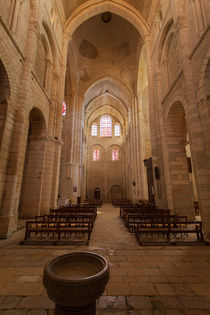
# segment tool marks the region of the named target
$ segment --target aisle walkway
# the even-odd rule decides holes
[[[47,296],[42,283],[43,265],[57,256],[77,250],[86,250],[95,252],[104,256],[109,260],[111,267],[111,276],[103,296],[99,300],[97,306],[97,315],[129,315],[159,315],[163,314],[174,315],[205,315],[210,314],[210,247],[204,245],[184,246],[140,247],[132,236],[127,231],[119,217],[119,209],[113,207],[109,204],[104,204],[102,208],[98,208],[98,215],[89,246],[19,246],[19,241],[24,237],[24,230],[17,232],[8,240],[0,241],[0,315],[4,314],[11,315],[15,314],[20,315],[52,315],[54,306]]]

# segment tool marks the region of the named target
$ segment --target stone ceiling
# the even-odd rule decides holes
[[[137,73],[139,53],[142,41],[138,32],[129,22],[117,15],[111,13],[111,18],[110,22],[106,23],[103,22],[101,13],[83,22],[74,33],[70,42],[71,49],[69,49],[69,53],[74,52],[75,67],[77,74],[77,82],[86,89],[94,82],[103,77],[114,77],[119,79],[131,88],[133,88]]]
[[[152,2],[154,2],[154,0],[126,0],[126,2],[133,6],[136,9],[141,13],[145,20],[147,20],[152,6]],[[65,13],[66,17],[66,19],[71,15],[74,10],[82,4],[86,2],[88,0],[62,0]]]

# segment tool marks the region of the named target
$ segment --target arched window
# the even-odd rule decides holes
[[[118,150],[112,150],[112,161],[115,161],[119,160]]]
[[[112,135],[112,120],[110,116],[106,115],[104,116],[102,116],[100,120],[100,136],[103,137],[111,137]]]
[[[93,153],[93,161],[95,161],[99,160],[99,150],[94,150]]]
[[[63,102],[62,107],[62,115],[65,116],[66,114],[66,104],[67,103]]]
[[[115,124],[115,136],[120,136],[120,125],[119,124]]]
[[[91,129],[91,135],[93,136],[97,136],[97,125],[96,124],[92,124]]]

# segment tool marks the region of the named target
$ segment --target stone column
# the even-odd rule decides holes
[[[14,34],[15,33],[17,24],[18,17],[20,5],[20,0],[15,0],[14,5],[11,16],[11,30]]]
[[[29,24],[25,55],[25,60],[23,64],[23,69],[17,108],[16,114],[14,118],[15,122],[13,132],[13,136],[8,164],[8,170],[5,189],[5,197],[3,203],[3,208],[4,212],[2,213],[0,231],[0,237],[6,237],[17,228],[18,212],[18,208],[21,185],[24,163],[24,159],[27,140],[28,127],[26,106],[30,91],[31,71],[34,63],[35,57],[37,38],[37,31],[38,21],[33,19],[32,14],[29,20]]]
[[[156,104],[155,93],[153,77],[154,77],[154,73],[151,58],[150,43],[150,39],[148,35],[147,34],[144,39],[146,54],[147,67],[148,75],[148,80],[149,100],[149,112],[150,126],[151,146],[152,153],[153,171],[155,165],[158,165],[158,158],[159,160],[158,151],[159,153],[158,144],[158,137],[159,131],[156,124],[157,120],[156,113]],[[155,186],[155,198],[157,201],[158,197],[157,186]],[[155,181],[154,175],[154,171],[153,174],[153,178]]]
[[[160,203],[164,208],[168,208],[172,210],[173,212],[174,208],[174,204],[172,192],[170,172],[169,165],[169,161],[167,143],[165,128],[164,115],[161,101],[162,97],[161,88],[161,77],[160,72],[156,69],[156,72],[154,74],[154,79],[156,96],[157,106],[156,115],[159,126],[160,134],[160,141],[158,141],[161,151],[161,153],[159,149],[159,157],[161,160],[157,162],[156,166],[160,167],[160,187],[162,195],[162,204]],[[156,64],[157,69],[158,67]]]
[[[55,144],[54,159],[53,178],[52,182],[51,203],[52,208],[57,206],[57,202],[59,183],[60,168],[61,152],[62,138],[61,140],[62,132],[62,105],[64,98],[65,81],[66,69],[67,57],[69,38],[68,34],[64,34],[63,38],[62,53],[62,60],[60,68],[60,78],[57,93],[57,98],[56,96],[57,101],[55,104],[57,108],[56,109],[56,117],[55,132],[54,137],[55,141],[54,146]]]
[[[195,171],[195,180],[197,188],[202,220],[203,222],[205,237],[206,239],[210,239],[210,193],[209,195],[210,187],[210,171],[208,162],[208,158],[206,153],[204,136],[202,133],[202,128],[200,119],[198,111],[196,104],[196,92],[192,74],[192,68],[191,63],[189,58],[188,37],[187,26],[185,17],[182,11],[182,5],[180,5],[180,0],[172,0],[173,11],[176,15],[175,24],[179,40],[180,56],[182,63],[185,80],[185,93],[187,98],[188,104],[186,111],[186,120],[189,139],[192,157],[193,166]]]

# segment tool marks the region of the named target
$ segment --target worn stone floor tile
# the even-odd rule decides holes
[[[110,285],[109,282],[106,289],[107,295],[131,295],[132,293],[131,294],[130,284],[126,284],[122,283],[116,284],[114,283]]]
[[[187,296],[181,296],[179,297],[178,298],[181,303],[182,303],[183,307],[183,309],[196,310],[194,309],[203,310],[210,310],[210,302],[205,298],[207,297],[201,296],[195,296],[191,297]]]
[[[206,281],[204,281],[199,277],[195,276],[193,277],[181,277],[182,282],[189,283],[202,283]]]
[[[144,276],[144,273],[143,273],[141,268],[126,268],[126,272],[128,276]]]
[[[119,263],[119,267],[126,268],[135,268],[136,267],[134,263],[133,262],[125,261],[119,261],[118,265]]]
[[[47,311],[45,310],[29,310],[27,313],[27,315],[47,315]]]
[[[54,304],[48,297],[40,296],[26,296],[28,297],[24,297],[19,304],[18,303],[17,309],[54,309]]]
[[[197,295],[209,295],[210,289],[210,284],[202,283],[191,283],[189,284],[188,284],[191,288],[196,294]]]
[[[127,274],[127,270],[124,268],[118,268],[112,267],[110,271],[110,276],[126,276]]]
[[[2,310],[4,311],[0,311],[0,315],[26,315],[28,311],[29,310]],[[38,312],[37,315],[39,315]]]
[[[150,277],[142,276],[135,276],[137,282],[141,284],[142,283],[150,283],[151,282]]]
[[[150,297],[142,296],[129,296],[128,295],[127,300],[128,309],[139,310],[152,310],[152,304],[149,298]]]
[[[156,296],[150,297],[150,300],[152,304],[154,309],[159,309],[164,311],[167,309],[176,309],[180,310],[184,307],[183,306],[176,296],[169,296],[165,295],[167,296]]]
[[[128,311],[126,310],[98,310],[96,313],[96,315],[113,315],[111,314],[116,315],[128,315]]]
[[[154,311],[152,310],[129,310],[128,313],[130,315],[154,315]]]
[[[153,277],[152,276],[150,277],[149,278],[152,283],[167,283],[168,282],[166,277],[160,276],[159,278],[158,276],[156,277],[157,276]]]
[[[185,310],[184,313],[186,315],[210,315],[210,310]]]
[[[122,279],[122,283],[125,283],[123,282],[128,283],[134,283],[138,282],[135,276],[123,276]]]
[[[37,282],[42,279],[41,278],[40,276],[22,276],[18,278],[17,281],[18,282],[24,282],[28,283],[26,282],[30,283],[33,282]]]
[[[43,275],[43,267],[39,267],[31,268],[28,267],[22,268],[17,267],[16,270],[16,274],[18,275],[31,276],[35,276],[39,275],[37,276]]]
[[[126,301],[125,296],[101,296],[97,302],[97,309],[127,309]]]
[[[109,283],[116,283],[125,282],[123,281],[127,282],[127,276],[123,276],[125,277],[116,275],[111,275],[109,281]]]
[[[42,283],[21,283],[21,286],[20,283],[14,282],[16,283],[6,283],[5,285],[0,287],[0,295],[10,295],[23,296],[32,295],[37,296],[41,295],[42,291],[43,291],[43,287]]]
[[[172,287],[171,284],[159,283],[155,283],[155,285],[154,283],[155,287],[160,295],[176,295],[176,293]]]
[[[172,283],[183,283],[183,279],[182,281],[181,277],[178,277],[169,276],[165,277],[167,280],[167,282]]]
[[[131,295],[144,295],[142,296],[149,295],[147,296],[157,295],[158,293],[158,292],[154,286],[153,284],[143,283],[131,283],[130,285],[131,291]]]
[[[153,277],[158,276],[162,276],[161,270],[158,268],[142,268],[143,275],[147,276],[151,276]]]
[[[0,305],[6,297],[4,296],[0,296]]]
[[[20,302],[22,298],[23,297],[17,296],[8,296],[4,297],[4,299],[0,300],[0,309],[14,309]]]
[[[192,296],[196,295],[195,294],[193,290],[186,284],[180,283],[172,283],[171,285],[173,289],[176,293],[176,295]]]
[[[110,261],[113,262],[126,262],[127,261],[126,256],[110,256]]]

